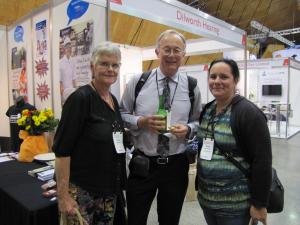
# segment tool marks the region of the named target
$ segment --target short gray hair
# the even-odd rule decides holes
[[[101,56],[106,55],[114,55],[119,59],[117,60],[121,61],[121,52],[118,46],[113,44],[110,42],[104,42],[99,45],[95,47],[92,53],[91,59],[90,61],[93,66],[101,59]]]
[[[170,34],[174,34],[178,36],[180,38],[184,45],[185,48],[186,46],[186,40],[183,34],[175,30],[171,29],[167,30],[161,33],[157,39],[156,46],[158,49],[160,46],[160,41],[166,36]]]

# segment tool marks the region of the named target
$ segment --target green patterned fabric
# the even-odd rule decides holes
[[[215,145],[212,160],[204,160],[199,158],[197,167],[198,169],[198,199],[200,204],[205,207],[212,209],[220,209],[223,211],[232,213],[242,211],[250,207],[249,201],[250,195],[247,179],[241,171],[223,156]],[[222,149],[233,152],[236,147],[236,143],[231,131],[230,123],[231,107],[215,116],[216,107],[215,103],[209,107],[204,115],[197,135],[200,141],[206,138],[214,138],[214,139]],[[249,168],[249,164],[241,157],[235,157],[245,168]]]

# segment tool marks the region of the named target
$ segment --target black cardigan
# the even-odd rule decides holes
[[[237,95],[232,100],[230,123],[231,129],[236,142],[237,147],[236,151],[242,155],[250,165],[251,175],[250,183],[251,199],[250,198],[251,204],[257,207],[266,207],[268,203],[270,186],[271,186],[272,172],[272,157],[271,140],[266,118],[262,111],[254,104],[245,98]],[[199,119],[199,124],[200,124],[207,108],[215,101],[215,100],[205,105]]]

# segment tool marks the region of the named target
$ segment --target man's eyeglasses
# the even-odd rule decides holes
[[[162,48],[161,51],[164,55],[171,55],[172,51],[174,53],[172,54],[178,56],[180,55],[185,51],[179,48],[173,48],[175,49],[169,48]]]
[[[98,62],[97,65],[106,69],[109,69],[111,66],[113,70],[116,70],[120,68],[121,64],[119,63],[115,63],[111,64],[107,62]]]

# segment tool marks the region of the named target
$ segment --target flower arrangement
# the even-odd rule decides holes
[[[21,118],[19,118],[17,122],[19,127],[23,130],[27,131],[30,135],[40,135],[44,132],[53,131],[58,124],[59,120],[54,118],[54,116],[53,112],[49,107],[48,109],[42,110],[30,110],[26,109],[22,111]]]

